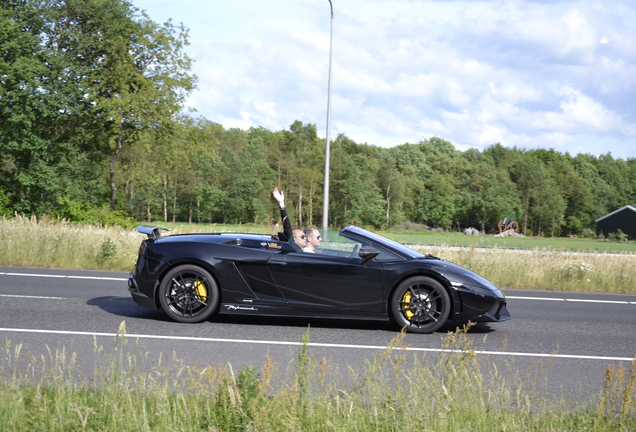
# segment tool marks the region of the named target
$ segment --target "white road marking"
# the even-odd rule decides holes
[[[630,304],[630,302],[624,301],[613,301],[599,300],[579,299],[566,299],[566,301],[575,302],[589,302],[598,303],[619,304]]]
[[[68,275],[61,275],[39,274],[20,273],[4,272],[0,272],[0,275],[13,276],[41,277],[59,278],[78,279],[98,280],[115,281],[126,281],[129,279],[125,278],[103,277],[84,276]]]
[[[103,277],[99,277],[79,276],[74,276],[70,275],[66,278],[73,279],[83,279],[98,280],[119,281],[126,281],[129,279],[125,278],[121,278]]]
[[[528,297],[510,296],[506,296],[506,299],[528,300],[552,301],[565,301],[565,299],[559,298],[554,298],[534,297]]]
[[[17,298],[36,299],[59,299],[66,300],[66,298],[62,297],[56,297],[36,296],[16,295],[4,294],[0,294],[0,297],[13,297]]]
[[[177,336],[134,334],[127,334],[123,336],[129,338],[170,340],[177,341],[189,341],[223,343],[272,345],[295,346],[300,346],[301,342],[256,340],[210,338]],[[569,359],[596,360],[615,361],[636,361],[636,358],[625,357],[596,356],[538,353],[511,352],[491,351],[480,351],[476,350],[474,354],[528,357]],[[0,332],[31,333],[104,337],[117,337],[118,333],[79,332],[81,331],[63,331],[32,329],[0,328]],[[386,346],[340,344],[322,343],[313,343],[309,342],[307,346],[314,347],[355,349],[372,350],[386,350]],[[464,351],[459,350],[407,347],[394,348],[394,349],[414,352],[461,353]]]
[[[636,304],[636,302],[622,301],[597,300],[595,299],[583,299],[561,298],[532,297],[512,296],[506,296],[506,299],[527,300],[551,301],[574,302],[598,303],[611,304]]]

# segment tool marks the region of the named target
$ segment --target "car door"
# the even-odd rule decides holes
[[[290,253],[274,253],[268,262],[271,273],[282,294],[291,308],[328,314],[346,311],[348,315],[362,315],[379,314],[387,311],[384,302],[383,272],[381,263],[372,261],[363,266],[363,260],[359,258],[313,253],[294,252]]]
[[[238,253],[233,255],[231,260],[238,270],[244,281],[253,293],[254,297],[236,297],[243,302],[249,302],[278,307],[287,307],[287,303],[282,294],[278,286],[273,279],[269,269],[270,265],[269,260],[273,253],[277,253],[281,250],[281,246],[279,242],[272,241],[266,242],[255,240],[240,239],[236,244]]]

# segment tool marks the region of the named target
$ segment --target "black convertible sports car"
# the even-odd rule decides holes
[[[138,305],[152,309],[162,308],[173,320],[186,323],[202,322],[215,313],[228,314],[381,320],[395,319],[399,326],[416,333],[430,333],[438,329],[446,322],[498,322],[510,319],[505,297],[495,285],[472,271],[435,257],[422,254],[396,242],[355,226],[323,234],[322,246],[313,253],[304,252],[292,242],[281,242],[272,236],[256,234],[219,233],[160,236],[163,228],[140,226],[138,231],[148,236],[141,244],[137,262],[128,282],[129,290]]]

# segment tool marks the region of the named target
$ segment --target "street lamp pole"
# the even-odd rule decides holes
[[[323,238],[325,238],[327,233],[328,223],[329,197],[329,184],[330,162],[330,108],[331,86],[331,76],[332,54],[333,30],[333,6],[331,0],[329,0],[331,11],[330,47],[329,66],[328,91],[327,123],[326,136],[325,168],[324,181],[323,217],[322,227],[323,231]]]

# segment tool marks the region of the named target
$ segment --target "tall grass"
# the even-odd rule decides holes
[[[538,289],[591,292],[624,293],[636,293],[636,254],[579,254],[548,249],[533,249],[518,251],[497,248],[485,249],[475,247],[459,250],[442,246],[414,247],[425,253],[430,253],[475,271],[503,288]],[[133,230],[125,230],[120,228],[73,224],[63,220],[18,216],[12,219],[0,219],[0,265],[15,266],[117,270],[129,271],[136,261],[138,248],[144,236]],[[220,231],[227,227],[213,226],[204,231]],[[188,228],[183,228],[175,232],[185,232]],[[203,227],[195,230],[201,232]]]
[[[64,220],[19,216],[9,219],[0,219],[0,264],[8,266],[118,270],[130,270],[136,261],[138,248],[144,236],[133,230],[95,225],[76,224]]]
[[[520,376],[498,368],[485,357],[476,356],[463,332],[449,334],[441,347],[445,350],[433,358],[411,354],[403,348],[403,334],[399,334],[384,351],[378,352],[362,371],[349,370],[343,374],[326,361],[313,356],[308,346],[309,332],[303,339],[297,358],[286,373],[279,375],[280,367],[267,355],[261,368],[249,366],[237,372],[229,364],[218,366],[186,366],[176,359],[155,361],[152,366],[144,364],[147,356],[126,348],[125,328],[121,326],[116,345],[104,367],[96,367],[95,375],[83,376],[76,371],[76,356],[57,351],[41,358],[31,357],[23,368],[17,366],[25,355],[19,346],[7,342],[0,370],[0,430],[93,431],[144,431],[157,430],[200,431],[474,431],[632,431],[636,426],[636,367],[608,369],[604,386],[595,397],[579,402],[552,399],[532,387],[538,376]],[[96,346],[96,357],[102,348]]]

